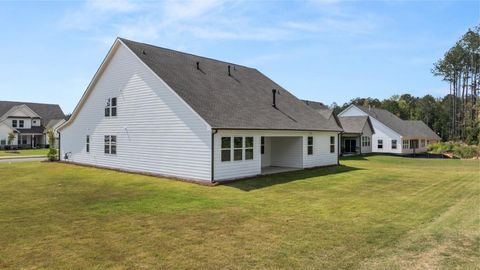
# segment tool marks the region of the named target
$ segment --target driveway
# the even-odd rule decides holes
[[[47,158],[43,156],[41,157],[20,157],[4,158],[0,158],[0,163],[21,162],[25,162],[38,161],[42,161],[47,160]]]

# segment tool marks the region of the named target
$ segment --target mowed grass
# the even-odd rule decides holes
[[[0,150],[0,157],[6,157],[25,156],[30,156],[41,155],[46,156],[49,150],[49,149],[42,148],[40,149],[34,149],[14,150],[10,150],[4,151],[6,150]]]
[[[342,166],[309,170],[259,178],[213,187],[209,187],[158,178],[58,163],[32,162],[28,163],[0,164],[0,268],[13,269],[236,269],[478,269],[480,262],[480,161],[411,159],[398,157],[372,156],[342,160]]]

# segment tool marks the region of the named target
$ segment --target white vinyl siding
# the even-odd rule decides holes
[[[215,157],[214,170],[215,180],[227,180],[251,176],[260,175],[262,167],[273,166],[281,166],[299,168],[306,168],[337,164],[337,147],[335,147],[335,153],[330,153],[330,136],[335,136],[335,145],[337,145],[337,132],[318,132],[296,131],[267,131],[245,130],[219,130],[214,139]],[[221,137],[253,137],[253,160],[247,160],[224,162],[221,161]],[[309,136],[313,136],[313,155],[307,155],[307,141]],[[264,136],[264,155],[261,154],[261,137]]]
[[[401,140],[401,136],[397,133],[376,119],[370,116],[370,120],[372,124],[375,133],[371,135],[371,140],[372,144],[371,148],[371,152],[382,153],[392,153],[401,154],[403,150],[398,147],[392,150],[391,145],[391,140],[393,139],[397,140],[397,142]],[[355,106],[351,106],[339,114],[339,116],[367,116],[369,115]],[[383,148],[379,149],[378,147],[378,140],[383,140]],[[368,153],[368,150],[362,149],[362,153]]]
[[[211,128],[190,108],[162,81],[130,52],[124,45],[120,45],[118,50],[113,49],[113,56],[72,123],[61,130],[61,157],[71,151],[71,161],[86,164],[183,178],[210,181],[211,177]],[[104,154],[104,135],[117,135],[117,155]],[[117,117],[105,117],[104,112],[106,99],[117,96]],[[90,135],[90,154],[85,153],[85,131]]]
[[[371,153],[372,151],[372,132],[369,124],[367,122],[363,128],[362,134],[361,151],[362,154]]]

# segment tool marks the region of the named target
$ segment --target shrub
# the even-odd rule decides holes
[[[429,151],[436,154],[441,154],[449,152],[455,154],[453,155],[459,158],[471,158],[475,157],[479,155],[480,148],[477,146],[473,145],[469,145],[458,142],[442,142],[438,143],[432,144],[428,146],[428,151]]]
[[[58,160],[57,151],[55,148],[50,147],[49,151],[47,155],[49,161],[54,161]]]
[[[46,133],[48,134],[49,146],[49,151],[47,155],[49,161],[53,161],[58,160],[57,151],[58,150],[54,148],[54,141],[55,143],[54,133],[52,129],[51,129]]]

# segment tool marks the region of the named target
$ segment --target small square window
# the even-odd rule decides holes
[[[253,146],[253,137],[246,137],[245,140],[245,147],[248,148],[254,147]]]
[[[245,152],[245,159],[248,160],[252,160],[253,158],[253,149],[246,149]]]
[[[335,153],[335,138],[334,136],[330,136],[330,153]]]
[[[397,140],[392,140],[392,149],[397,149]]]
[[[234,152],[234,161],[238,161],[243,159],[243,154],[242,156],[243,149],[235,149]]]
[[[254,138],[252,137],[246,137],[245,140],[245,159],[248,160],[252,160],[253,158],[253,154]]]
[[[313,155],[313,138],[312,136],[308,136],[307,139],[307,154],[309,155]]]
[[[231,159],[231,150],[221,150],[221,160],[222,162],[226,161],[230,161]]]
[[[231,137],[222,137],[221,140],[221,160],[222,162],[231,161]]]
[[[234,137],[234,148],[242,148],[243,146],[243,137]]]
[[[229,137],[222,137],[221,147],[222,149],[225,148],[231,148],[231,138]]]

